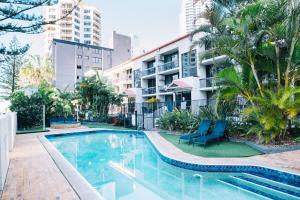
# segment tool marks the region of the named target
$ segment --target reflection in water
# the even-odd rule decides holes
[[[219,197],[223,199],[258,199],[259,197],[236,189],[217,180],[229,176],[229,174],[211,173],[202,173],[181,169],[170,165],[162,161],[147,139],[134,137],[127,134],[92,134],[86,135],[67,136],[51,138],[50,140],[65,157],[89,182],[94,187],[107,199],[111,200],[120,199],[147,199],[151,200],[160,199],[165,199],[169,200],[176,199],[215,199]]]

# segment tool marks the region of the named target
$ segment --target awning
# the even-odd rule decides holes
[[[171,85],[175,86],[173,85],[175,85],[179,88],[185,89],[194,87],[188,82],[186,81],[188,80],[178,79],[176,80],[174,80]]]
[[[133,88],[128,88],[130,89],[126,89],[124,92],[126,96],[131,97],[136,97],[137,95],[137,93],[135,89]]]

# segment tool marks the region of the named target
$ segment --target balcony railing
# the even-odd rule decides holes
[[[149,68],[145,70],[142,71],[142,76],[146,76],[150,75],[155,74],[156,70],[156,68],[154,67],[150,67],[152,68]]]
[[[159,86],[158,88],[159,92],[165,93],[163,92],[168,92],[167,89],[167,85],[163,86]]]
[[[178,68],[179,66],[178,61],[172,61],[170,62],[164,63],[159,66],[159,70],[160,72],[163,71],[172,70],[170,69]]]
[[[156,93],[156,87],[150,87],[148,88],[144,88],[142,91],[142,93],[143,95],[154,94]]]
[[[217,79],[213,77],[209,77],[211,78],[202,79],[198,80],[200,81],[200,88],[214,87],[217,86]]]

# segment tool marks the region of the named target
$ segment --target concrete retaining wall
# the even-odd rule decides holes
[[[0,194],[2,190],[3,189],[7,172],[9,164],[9,155],[10,151],[12,151],[14,144],[15,137],[17,125],[17,117],[16,113],[9,113],[1,115],[0,116]]]

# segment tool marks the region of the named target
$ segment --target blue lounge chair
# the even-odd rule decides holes
[[[178,142],[179,144],[181,140],[185,140],[189,142],[192,142],[193,138],[194,138],[198,137],[203,136],[207,133],[210,126],[210,120],[203,120],[200,124],[198,129],[196,133],[190,133],[184,134],[181,136],[180,137]]]
[[[196,138],[193,139],[193,146],[196,142],[197,143],[204,145],[209,141],[212,140],[217,140],[222,137],[224,136],[224,132],[226,128],[226,124],[227,124],[226,120],[218,120],[211,134],[210,134]]]

